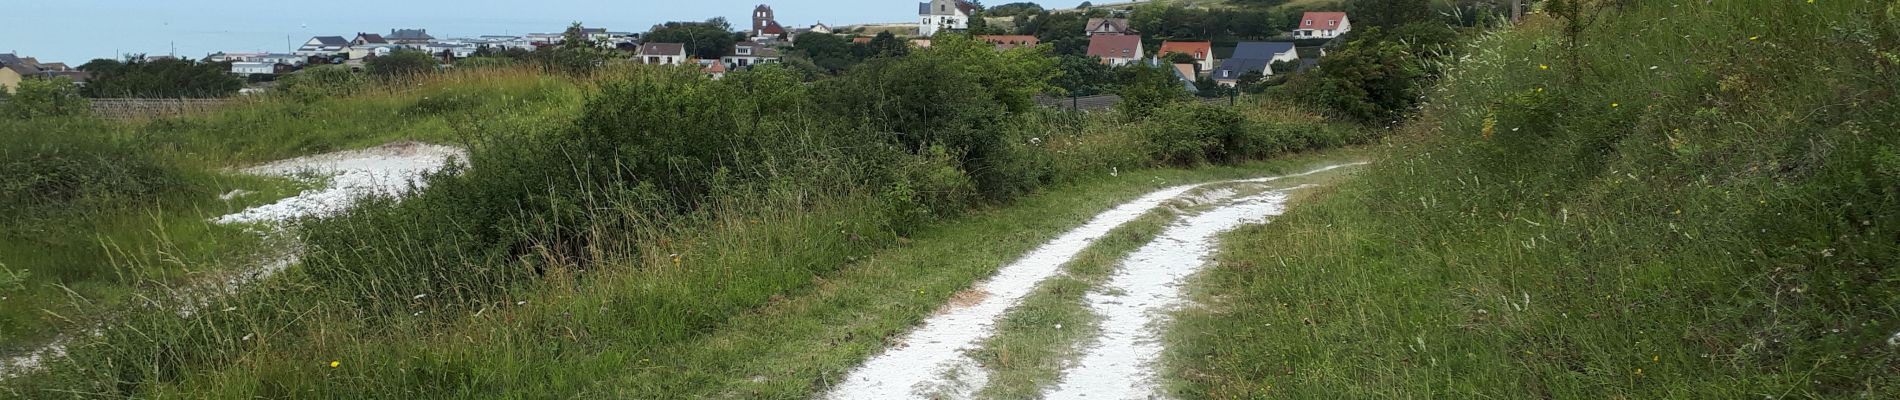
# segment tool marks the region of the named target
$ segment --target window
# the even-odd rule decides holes
[[[1311,20],[1305,20],[1303,24],[1309,26],[1313,25],[1313,21]]]
[[[1339,23],[1338,22],[1337,20],[1331,20],[1333,21],[1329,21],[1329,26],[1335,26]]]

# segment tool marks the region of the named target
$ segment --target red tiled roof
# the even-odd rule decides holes
[[[1178,53],[1187,54],[1193,56],[1198,60],[1205,60],[1212,57],[1211,42],[1181,42],[1169,41],[1163,43],[1157,53],[1163,56],[1173,53]]]
[[[1129,35],[1097,35],[1091,37],[1090,44],[1087,54],[1093,57],[1126,59],[1139,57],[1141,48],[1141,37]]]
[[[1347,16],[1346,12],[1305,12],[1295,29],[1317,29],[1321,30],[1330,29],[1337,29],[1342,21],[1346,20]]]

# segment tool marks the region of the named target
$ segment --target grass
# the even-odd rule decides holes
[[[1194,287],[1201,307],[1183,312],[1169,342],[1175,394],[1184,398],[1890,398],[1900,395],[1900,352],[1888,340],[1900,326],[1893,267],[1900,258],[1892,227],[1900,221],[1896,168],[1894,46],[1900,34],[1892,5],[1862,1],[1631,3],[1583,26],[1575,47],[1563,38],[1566,21],[1538,14],[1517,29],[1477,39],[1471,57],[1452,68],[1416,122],[1380,150],[1377,163],[1356,180],[1312,193],[1310,201],[1271,224],[1229,234],[1217,266]],[[1808,21],[1815,24],[1781,24],[1762,17]]]
[[[136,147],[158,161],[174,179],[147,197],[101,200],[100,204],[75,207],[35,226],[7,226],[0,234],[0,267],[9,271],[0,288],[0,355],[28,349],[57,335],[110,318],[110,311],[130,305],[143,292],[208,279],[258,263],[261,238],[248,227],[216,225],[210,219],[292,195],[308,185],[289,180],[230,173],[226,168],[315,153],[377,145],[403,139],[451,142],[460,139],[452,133],[464,114],[478,111],[499,114],[512,121],[537,121],[573,110],[579,103],[579,83],[556,77],[538,77],[512,70],[490,70],[442,76],[400,88],[379,87],[346,99],[322,99],[308,102],[282,98],[250,99],[205,115],[136,120],[20,124],[9,129],[35,129],[34,135],[92,137]],[[240,189],[254,193],[222,201],[217,196]],[[109,170],[113,163],[100,159],[87,168]],[[34,151],[24,147],[9,150]]]

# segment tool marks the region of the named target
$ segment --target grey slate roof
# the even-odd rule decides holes
[[[430,40],[434,38],[426,33],[426,29],[392,29],[391,34],[384,37],[389,40]]]
[[[1242,42],[1237,44],[1236,49],[1231,58],[1236,59],[1264,59],[1271,60],[1276,54],[1280,54],[1291,51],[1295,48],[1294,44],[1289,42]]]
[[[21,59],[14,53],[0,53],[0,65],[8,65],[19,64],[23,63]]]
[[[1236,59],[1225,60],[1209,74],[1210,78],[1218,80],[1237,80],[1243,75],[1248,72],[1255,72],[1264,73],[1265,69],[1272,63],[1271,59]]]
[[[639,54],[644,55],[677,55],[685,53],[684,44],[680,43],[647,43],[640,46]]]
[[[341,46],[349,44],[349,40],[343,38],[339,36],[320,36],[312,38],[324,45],[329,46]]]

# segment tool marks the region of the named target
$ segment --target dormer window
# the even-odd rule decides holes
[[[1305,20],[1304,23],[1305,25],[1309,26],[1313,25],[1313,21],[1311,20]]]
[[[1329,21],[1329,26],[1336,26],[1338,23],[1337,19],[1332,21]]]

